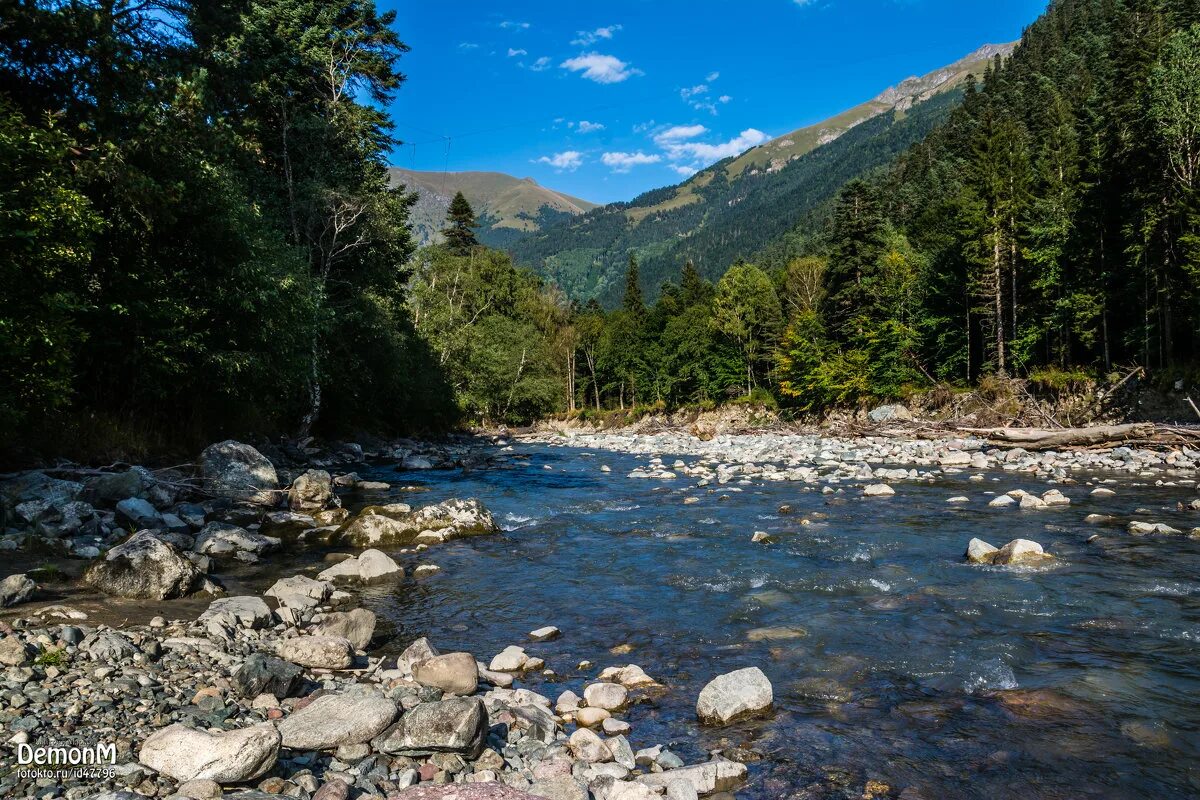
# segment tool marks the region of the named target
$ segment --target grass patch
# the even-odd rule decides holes
[[[61,648],[48,648],[43,646],[34,660],[34,665],[45,666],[62,666],[66,664],[68,660],[65,649]]]

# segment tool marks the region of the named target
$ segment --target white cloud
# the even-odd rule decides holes
[[[726,104],[730,102],[733,98],[729,95],[721,95],[717,100],[722,104]]]
[[[671,144],[694,138],[708,132],[708,129],[701,124],[686,126],[674,126],[660,132],[654,136],[654,140],[659,146],[666,147]]]
[[[537,159],[534,163],[541,163],[549,165],[559,171],[573,171],[583,164],[583,153],[576,151],[565,151],[548,156],[543,156]]]
[[[768,135],[756,129],[750,128],[743,131],[736,137],[726,142],[714,144],[689,141],[667,141],[663,145],[670,158],[675,161],[695,161],[709,163],[740,154],[745,151],[768,140]]]
[[[521,56],[527,55],[527,51],[524,49],[517,49],[509,48],[507,52],[508,57]]]
[[[476,43],[468,42],[461,42],[458,47],[463,50],[471,50],[476,49],[480,46]]]
[[[720,73],[716,71],[713,71],[706,76],[706,82],[711,83],[715,81],[720,77]]]
[[[506,20],[499,23],[499,28],[510,30],[526,30],[530,28],[530,23],[508,20]]]
[[[602,155],[601,161],[615,172],[622,173],[628,172],[635,166],[657,163],[661,160],[661,156],[656,154],[646,154],[640,150],[634,153],[622,152],[607,152]]]
[[[706,93],[709,91],[709,87],[703,83],[689,88],[680,89],[680,95],[682,99],[687,100],[698,95]]]
[[[657,123],[653,119],[646,122],[632,125],[632,131],[635,133],[643,133],[655,127]]]
[[[622,26],[620,24],[598,28],[593,31],[577,31],[577,38],[570,43],[572,44],[586,47],[591,45],[600,40],[606,40],[611,39],[616,32],[621,30]]]
[[[595,53],[590,53],[566,60],[560,66],[573,72],[581,72],[584,78],[603,84],[619,83],[631,77],[643,74],[640,70],[634,68],[614,56]]]
[[[542,56],[535,60],[528,68],[533,71],[538,72],[543,71],[550,68],[550,58],[546,56]]]
[[[695,174],[698,170],[694,167],[683,165],[670,165],[670,168],[682,177],[687,178]]]
[[[606,129],[604,124],[582,120],[577,123],[577,130],[581,133],[588,133]]]

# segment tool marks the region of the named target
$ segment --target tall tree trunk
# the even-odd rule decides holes
[[[994,303],[994,309],[996,329],[996,343],[997,375],[1006,376],[1006,368],[1003,301],[1004,287],[1001,258],[1001,231],[998,225],[994,230],[993,257],[993,269],[992,282],[995,288]]]

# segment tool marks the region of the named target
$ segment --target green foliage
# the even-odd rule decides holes
[[[66,651],[62,648],[52,648],[40,646],[39,651],[34,660],[34,664],[40,666],[64,666],[69,660]]]
[[[18,110],[0,98],[0,285],[5,286],[5,300],[0,306],[0,430],[17,430],[31,416],[66,407],[72,399],[74,360],[87,335],[77,320],[87,303],[84,287],[80,286],[77,275],[91,257],[92,239],[103,223],[72,177],[73,143],[49,117],[43,125],[31,125]]]
[[[383,157],[392,144],[384,108],[404,79],[395,67],[406,47],[390,27],[396,15],[359,0],[276,0],[231,4],[81,0],[73,3],[27,3],[7,5],[0,54],[0,275],[7,290],[0,311],[0,447],[33,441],[79,453],[81,429],[104,430],[109,441],[132,441],[151,428],[170,432],[161,445],[193,447],[217,435],[367,428],[382,432],[449,418],[448,394],[432,396],[443,384],[411,327],[403,301],[404,265],[413,249],[406,222],[411,199],[387,189]]]
[[[778,336],[783,320],[779,300],[769,276],[755,265],[736,264],[718,282],[713,305],[713,324],[716,330],[736,342],[742,352],[746,377],[746,394],[751,394],[756,384],[756,376],[761,370],[766,360],[766,355]]]
[[[445,374],[459,407],[467,416],[478,421],[527,423],[561,407],[565,392],[563,338],[566,314],[561,296],[544,288],[530,272],[515,268],[507,254],[477,246],[462,256],[447,246],[437,245],[419,251],[408,291],[408,309],[419,333],[432,349],[431,358]]]

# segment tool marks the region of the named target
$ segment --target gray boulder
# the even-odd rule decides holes
[[[220,522],[209,522],[196,535],[193,549],[199,553],[217,558],[238,556],[242,553],[249,553],[258,556],[276,549],[281,543],[280,539],[252,532],[238,526]]]
[[[476,660],[472,654],[464,652],[456,652],[433,657],[416,663],[412,669],[413,679],[424,686],[438,688],[448,695],[472,695],[478,686],[479,676]]]
[[[94,500],[104,503],[112,503],[126,498],[141,497],[147,488],[141,472],[135,469],[131,469],[118,473],[108,473],[97,476],[87,481],[86,486],[87,491]]]
[[[361,547],[370,547],[380,545],[405,545],[420,541],[430,543],[475,535],[494,533],[498,528],[491,513],[476,499],[453,499],[413,511],[401,504],[368,507],[343,527],[341,534],[351,544]]]
[[[769,709],[773,702],[773,688],[765,674],[758,667],[749,667],[718,676],[708,683],[701,692],[696,707],[698,717],[702,722],[710,724],[726,724],[732,721],[761,713]]]
[[[335,612],[325,615],[313,629],[314,635],[340,637],[349,641],[356,650],[365,650],[371,641],[376,625],[376,614],[368,609],[357,608],[347,612]]]
[[[395,725],[371,743],[374,750],[395,755],[425,755],[437,752],[450,752],[462,754],[471,759],[477,758],[482,752],[488,728],[488,712],[482,700],[474,697],[464,697],[419,704],[411,710]]]
[[[285,639],[278,644],[278,653],[280,657],[297,664],[310,668],[337,669],[346,669],[353,664],[354,648],[347,639],[336,636],[313,636],[309,635]]]
[[[303,670],[298,665],[260,653],[254,653],[232,674],[232,683],[242,698],[252,698],[264,693],[269,693],[280,699],[290,696],[296,689],[301,681]]]
[[[151,735],[143,744],[139,754],[139,761],[144,765],[179,782],[206,779],[222,783],[238,783],[254,779],[264,774],[274,766],[278,756],[281,740],[280,734],[272,724],[264,723],[250,727],[217,733],[196,730],[176,723]]]
[[[279,498],[279,482],[277,473],[272,463],[253,447],[230,439],[210,446],[203,451],[200,457],[201,474],[205,488],[217,495],[255,504],[269,506],[277,505]]]
[[[28,601],[37,590],[37,584],[25,575],[20,573],[6,577],[0,584],[0,607],[7,607]]]
[[[384,731],[396,718],[398,711],[396,704],[377,691],[362,691],[354,693],[323,695],[278,723],[284,746],[296,750],[325,750],[369,741]]]
[[[332,586],[328,582],[314,580],[305,576],[298,575],[279,580],[263,593],[276,598],[282,606],[299,609],[313,608],[328,599],[332,591]]]
[[[83,578],[86,583],[107,594],[122,597],[163,600],[182,596],[196,589],[202,577],[200,570],[190,561],[182,556],[174,546],[157,538],[152,531],[140,531],[108,552],[104,560],[93,563],[85,572]]]
[[[162,516],[152,504],[142,498],[130,497],[120,501],[116,505],[117,514],[119,519],[136,528],[150,528],[159,527],[162,522]]]
[[[316,511],[324,509],[333,498],[331,478],[329,473],[323,470],[309,470],[295,478],[288,492],[288,506],[295,511]]]
[[[219,618],[226,619],[238,626],[255,630],[269,626],[273,618],[273,613],[268,605],[258,596],[235,596],[215,599],[197,620],[198,624],[207,624],[210,619]]]

